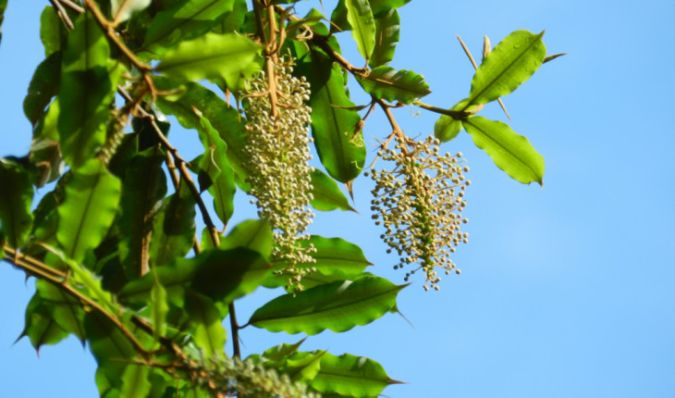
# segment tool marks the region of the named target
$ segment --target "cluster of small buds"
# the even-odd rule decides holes
[[[371,205],[372,217],[377,225],[383,225],[385,232],[380,237],[389,246],[388,253],[395,251],[400,257],[400,262],[393,267],[397,269],[416,264],[418,267],[406,273],[406,281],[420,268],[426,273],[425,290],[433,288],[438,291],[440,278],[436,270],[441,269],[447,276],[450,272],[461,273],[451,258],[459,244],[468,242],[468,233],[461,231],[461,225],[469,221],[461,215],[466,205],[465,191],[471,182],[463,175],[470,170],[465,165],[461,154],[440,154],[439,149],[440,142],[432,136],[423,141],[419,142],[408,139],[398,139],[396,148],[381,147],[377,157],[394,165],[391,169],[371,170],[370,174],[375,183]]]
[[[243,95],[247,120],[247,144],[245,148],[249,173],[248,181],[259,216],[269,222],[275,234],[274,258],[287,264],[282,273],[289,277],[289,287],[293,290],[300,290],[303,276],[313,270],[307,267],[299,268],[297,264],[310,264],[316,262],[311,255],[315,250],[313,246],[301,243],[310,236],[305,232],[313,219],[313,214],[309,207],[312,196],[311,172],[308,128],[312,110],[306,105],[310,96],[309,84],[304,77],[294,78],[292,64],[282,60],[274,66],[274,77],[276,96],[275,110],[270,97],[270,87],[267,74],[262,72],[252,79]]]

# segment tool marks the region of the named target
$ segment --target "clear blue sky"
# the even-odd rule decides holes
[[[506,99],[515,130],[527,136],[546,159],[545,187],[519,185],[494,167],[486,155],[474,148],[465,134],[448,146],[464,152],[472,169],[468,210],[471,244],[461,247],[455,260],[464,271],[462,276],[444,279],[440,293],[423,293],[419,280],[400,295],[399,307],[413,326],[395,314],[345,334],[326,332],[309,339],[305,346],[368,356],[381,362],[392,377],[409,383],[387,389],[385,395],[396,398],[562,397],[567,398],[674,397],[675,393],[675,169],[672,158],[675,141],[673,24],[675,3],[667,0],[623,1],[537,0],[414,1],[400,10],[404,27],[394,66],[422,72],[434,91],[426,101],[446,107],[467,94],[472,70],[453,37],[459,33],[478,54],[482,35],[487,33],[495,43],[513,29],[546,30],[545,42],[551,52],[566,51],[569,55],[543,67],[528,83]],[[12,345],[23,326],[23,309],[34,289],[22,273],[3,263],[0,267],[0,397],[68,396],[95,397],[94,360],[74,339],[42,350],[38,359],[26,339]],[[20,108],[32,72],[41,59],[37,17],[47,1],[9,0],[0,48],[0,116],[2,120],[0,154],[24,154],[30,142],[30,128]],[[390,269],[395,259],[386,255],[368,216],[368,183],[356,184],[356,205],[361,214],[320,214],[312,231],[327,236],[341,236],[360,244],[375,266],[374,271],[401,282],[403,275]],[[242,332],[245,354],[299,337],[265,333],[248,328]],[[398,115],[409,135],[431,133],[434,116],[399,109]],[[238,306],[242,320],[275,292],[263,291]],[[365,127],[369,144],[389,131],[382,117],[375,117]],[[193,154],[195,133],[179,131],[172,135]],[[357,63],[358,55],[348,46],[347,55]],[[494,107],[485,113],[496,118],[502,117]],[[237,204],[246,208],[246,199],[240,194]]]

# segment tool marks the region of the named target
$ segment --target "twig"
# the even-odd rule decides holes
[[[441,114],[449,116],[456,120],[462,120],[469,116],[469,113],[464,111],[460,111],[442,108],[427,104],[418,100],[413,102],[413,104],[419,107],[432,112]]]

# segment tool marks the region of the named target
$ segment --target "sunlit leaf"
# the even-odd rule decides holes
[[[206,32],[216,23],[218,18],[233,9],[233,0],[189,0],[187,1],[174,2],[173,6],[159,13],[153,18],[146,34],[144,48],[152,48],[160,45],[170,47],[177,42],[181,40],[188,40],[198,36]]]
[[[513,131],[507,124],[497,121],[490,120],[479,116],[475,116],[463,121],[463,125],[472,138],[475,145],[485,151],[492,159],[496,165],[514,179],[522,183],[528,184],[532,182],[543,184],[544,166],[544,159],[532,146],[526,137],[520,135]]]
[[[358,127],[360,117],[357,112],[344,108],[354,106],[346,92],[344,78],[341,70],[338,65],[331,65],[331,61],[324,55],[318,52],[311,52],[311,61],[300,64],[297,69],[309,79],[312,91],[310,102],[312,110],[312,129],[315,143],[321,162],[332,177],[342,182],[348,182],[355,178],[361,171],[365,162],[366,150],[362,133]]]
[[[341,238],[328,238],[312,235],[309,240],[301,242],[303,246],[311,245],[317,250],[310,255],[315,259],[315,263],[306,263],[295,265],[301,268],[311,268],[316,270],[303,277],[303,285],[307,288],[332,282],[358,278],[371,263],[366,258],[360,247]],[[286,284],[286,279],[272,273],[265,282],[265,287],[280,287]],[[281,269],[287,265],[283,262],[272,262],[274,269]]]
[[[352,34],[358,49],[361,54],[366,60],[370,59],[375,43],[375,37],[376,27],[374,17],[368,0],[345,0],[344,4],[347,10],[347,19],[352,28]]]
[[[111,13],[113,17],[113,22],[118,23],[123,22],[130,18],[133,13],[140,11],[144,9],[150,5],[151,0],[110,0],[111,9]]]
[[[385,279],[377,277],[366,277],[353,281],[341,281],[319,286],[294,294],[283,295],[267,303],[253,313],[249,323],[257,327],[262,328],[275,332],[283,331],[291,334],[303,332],[309,335],[313,335],[327,329],[337,332],[344,332],[358,325],[365,325],[375,320],[395,308],[397,294],[405,286],[398,286]]]
[[[30,231],[33,218],[31,210],[31,203],[33,195],[33,187],[28,173],[17,164],[5,159],[0,159],[0,233],[2,233],[6,242],[11,246],[15,248],[21,247],[25,242]]]
[[[364,90],[378,98],[390,101],[398,101],[404,103],[409,103],[430,93],[429,87],[422,76],[411,71],[405,70],[396,70],[388,66],[382,66],[372,69],[367,77],[358,79]]]
[[[311,205],[316,209],[322,211],[329,211],[338,209],[343,210],[349,210],[354,211],[345,195],[342,192],[336,182],[320,170],[314,169],[311,174],[312,180],[312,198]]]
[[[400,31],[400,20],[398,12],[394,9],[391,9],[381,15],[375,17],[376,26],[375,43],[372,55],[369,61],[369,66],[374,67],[386,64],[392,60],[394,56],[396,45],[398,44]]]
[[[449,116],[445,115],[441,115],[434,125],[434,136],[442,142],[446,142],[452,140],[458,135],[462,128],[462,122]]]
[[[150,372],[150,368],[142,365],[130,364],[125,368],[122,378],[122,388],[119,397],[122,398],[128,398],[147,397],[152,387],[148,378]]]
[[[200,127],[198,130],[201,142],[204,148],[204,153],[201,159],[201,169],[207,173],[212,183],[208,189],[214,200],[214,210],[225,226],[234,212],[234,198],[236,191],[234,172],[227,156],[227,146],[210,122],[206,117],[200,116]],[[201,111],[197,111],[201,115]]]
[[[58,207],[59,223],[57,235],[57,239],[67,257],[77,262],[83,259],[87,251],[96,247],[103,239],[112,223],[118,208],[121,192],[121,182],[111,174],[99,160],[93,159],[86,163],[80,168],[74,171],[73,176],[67,184],[65,192],[65,201]]]
[[[382,366],[372,359],[346,354],[336,356],[326,352],[321,358],[320,370],[310,383],[310,387],[324,394],[337,394],[348,397],[361,398],[378,397],[387,385],[399,383],[389,377]]]
[[[190,316],[190,321],[188,327],[189,332],[197,346],[201,351],[201,355],[207,360],[215,359],[224,356],[224,350],[226,339],[226,333],[223,327],[221,316],[211,299],[195,292],[188,292],[186,299],[185,310]]]
[[[58,16],[57,11],[51,6],[46,6],[43,11],[40,17],[40,38],[44,47],[45,55],[47,57],[54,53],[62,50],[67,36],[63,23]]]
[[[151,316],[154,337],[157,342],[160,336],[164,335],[166,328],[166,320],[169,309],[167,293],[166,289],[161,284],[158,277],[154,276],[152,289],[150,295],[150,299],[149,304]],[[154,269],[150,272],[156,272],[158,269]]]
[[[224,239],[220,242],[220,248],[224,250],[233,249],[238,247],[250,249],[260,254],[265,259],[270,259],[272,253],[274,242],[274,237],[269,223],[263,220],[245,220],[236,225]]]
[[[79,300],[69,295],[64,291],[56,286],[43,280],[36,281],[36,295],[46,303],[50,304],[50,314],[53,319],[64,331],[75,334],[81,341],[84,341],[85,333],[83,324],[84,320],[84,311]]]
[[[210,33],[192,40],[182,42],[165,53],[155,70],[171,77],[193,81],[205,79],[223,79],[230,86],[235,85],[240,75],[254,73],[257,69],[256,57],[261,48],[254,42],[244,36],[233,34],[220,34]]]
[[[523,30],[519,30],[512,33],[500,42],[490,53],[476,71],[472,81],[470,95],[462,110],[465,110],[472,106],[487,103],[510,93],[529,78],[541,65],[546,55],[546,49],[542,41],[543,33],[535,34]]]

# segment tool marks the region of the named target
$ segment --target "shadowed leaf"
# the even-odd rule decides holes
[[[5,159],[0,159],[0,231],[9,245],[15,248],[21,247],[25,242],[30,231],[33,218],[31,210],[31,203],[33,195],[33,188],[29,174],[15,163]]]
[[[392,60],[394,56],[396,45],[398,44],[400,33],[400,20],[398,12],[394,9],[390,9],[385,13],[376,17],[375,20],[376,25],[375,44],[369,63],[370,67],[374,67],[386,64]]]
[[[351,206],[335,181],[318,169],[314,169],[311,174],[312,180],[312,198],[311,205],[316,209],[322,211],[330,211],[338,209],[355,211]]]

